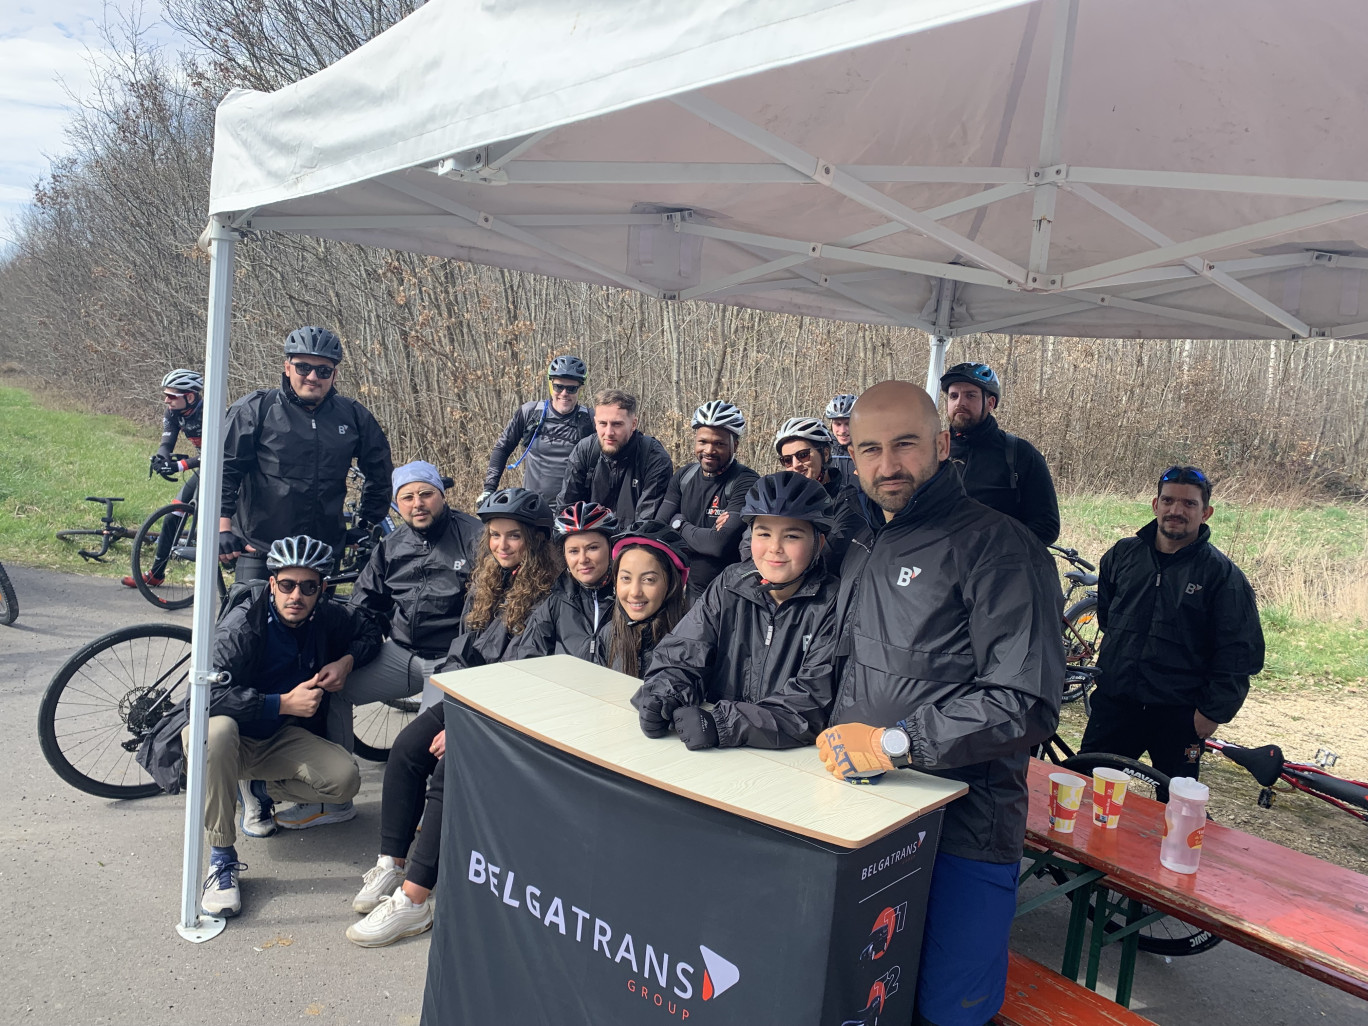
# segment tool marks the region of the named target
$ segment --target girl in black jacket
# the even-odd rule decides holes
[[[566,568],[557,579],[549,595],[533,611],[511,657],[518,659],[565,653],[603,666],[606,662],[614,605],[611,539],[617,528],[616,516],[606,506],[581,501],[567,507],[557,515],[554,530],[560,542]]]
[[[630,676],[641,677],[648,671],[655,646],[679,623],[687,608],[686,595],[689,561],[681,535],[657,520],[636,521],[615,540],[613,548],[613,574],[616,596],[607,665]]]

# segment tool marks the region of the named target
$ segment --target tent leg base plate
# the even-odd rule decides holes
[[[192,925],[188,926],[181,924],[176,924],[176,930],[181,937],[193,943],[203,943],[216,937],[225,929],[227,919],[200,914]]]

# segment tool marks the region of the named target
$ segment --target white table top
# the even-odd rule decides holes
[[[691,752],[673,735],[653,740],[642,735],[630,698],[640,684],[639,680],[570,656],[561,655],[503,663],[435,675],[432,682],[463,704],[554,747],[647,784],[758,821],[848,849],[860,848],[968,791],[966,785],[913,771],[890,772],[873,786],[854,785],[835,779],[824,767],[813,747],[777,751],[743,748]]]

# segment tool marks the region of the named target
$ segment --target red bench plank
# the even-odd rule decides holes
[[[1021,955],[1011,951],[1005,1002],[995,1021],[1001,1026],[1154,1026],[1150,1021]]]

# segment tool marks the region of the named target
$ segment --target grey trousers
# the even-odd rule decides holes
[[[350,673],[341,690],[330,695],[326,727],[328,739],[350,752],[354,750],[353,718],[354,707],[412,696],[423,690],[426,682],[442,659],[424,659],[389,639],[384,643],[379,653],[372,661]]]

